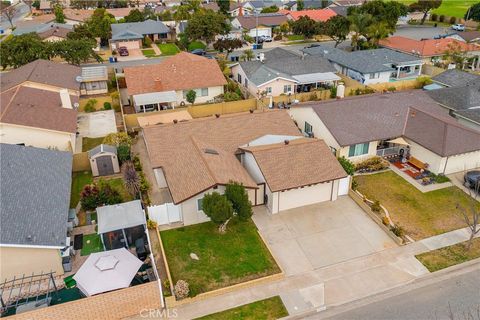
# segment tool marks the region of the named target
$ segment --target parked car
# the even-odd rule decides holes
[[[259,38],[261,38],[263,42],[272,42],[273,40],[274,39],[270,36],[262,36]]]
[[[129,56],[129,53],[127,48],[125,47],[119,47],[118,51],[120,56]]]
[[[305,47],[306,48],[312,48],[321,46],[322,45],[318,43],[315,43],[311,44]]]
[[[466,186],[475,190],[480,190],[480,171],[476,170],[472,171],[470,171],[466,173],[464,177],[464,181]]]
[[[452,29],[458,31],[465,31],[465,25],[461,24],[456,24],[452,26]]]
[[[191,51],[190,52],[190,53],[201,56],[205,56],[206,55],[206,51],[203,49],[195,49]]]

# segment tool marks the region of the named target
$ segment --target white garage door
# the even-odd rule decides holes
[[[119,42],[117,47],[127,47],[127,49],[139,49],[139,43],[136,39],[136,41],[131,41]]]
[[[258,36],[271,36],[271,28],[258,28]],[[257,32],[255,28],[251,30],[250,29],[249,36],[253,37],[255,37],[257,36]]]
[[[323,183],[313,186],[290,190],[278,193],[279,199],[279,211],[281,211],[299,207],[321,202],[327,201],[331,200],[332,182],[328,183]]]

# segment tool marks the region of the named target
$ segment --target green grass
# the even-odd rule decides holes
[[[110,179],[106,180],[111,187],[119,192],[124,202],[131,201],[133,200],[133,197],[129,194],[125,188],[124,183],[122,178],[117,178],[115,179]]]
[[[80,198],[80,194],[84,186],[93,182],[93,178],[91,172],[87,171],[83,172],[76,172],[72,174],[72,185],[71,189],[70,208],[74,208],[76,207],[78,203]]]
[[[258,234],[255,224],[251,221],[241,222],[234,219],[229,223],[226,234],[220,234],[216,225],[210,222],[160,232],[174,284],[180,279],[189,282],[191,297],[201,293],[274,274],[279,273],[280,269]],[[197,261],[190,258],[190,253],[196,253],[201,260]]]
[[[443,0],[441,6],[437,9],[436,9],[431,12],[440,15],[453,16],[459,18],[463,18],[469,7],[478,2],[478,0]]]
[[[101,144],[102,144],[104,137],[94,138],[83,137],[82,140],[82,152],[86,152]]]
[[[274,297],[244,305],[224,311],[198,318],[197,320],[270,320],[277,319],[288,316],[288,313],[280,297],[275,295]]]
[[[145,57],[152,57],[156,56],[155,51],[152,49],[143,49],[142,52]]]
[[[421,254],[415,257],[431,272],[437,271],[445,268],[478,258],[480,258],[480,238],[474,238],[470,250],[467,251],[466,248],[467,242],[465,242],[442,248]]]
[[[305,36],[303,35],[287,35],[287,39],[290,41],[294,41],[303,40],[305,39]]]
[[[99,235],[95,233],[94,234],[90,234],[86,235],[83,236],[83,246],[81,250],[81,255],[84,256],[88,255],[92,253],[99,252],[103,251],[103,246]]]
[[[473,199],[457,187],[449,187],[425,193],[421,192],[401,177],[392,171],[385,172],[371,175],[356,176],[354,180],[358,182],[358,190],[369,199],[379,200],[381,204],[385,206],[389,212],[393,222],[404,228],[407,234],[416,240],[436,235],[457,229],[465,227],[465,223],[461,213],[455,206],[459,204],[464,207],[468,207]],[[474,204],[480,209],[480,203]]]
[[[206,45],[203,42],[199,41],[192,41],[188,46],[188,51],[191,51],[197,49],[206,49]]]
[[[166,43],[164,44],[157,44],[162,53],[162,55],[174,55],[180,52],[179,48],[174,44],[170,43]]]

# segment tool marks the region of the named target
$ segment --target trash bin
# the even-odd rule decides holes
[[[116,62],[115,61],[113,56],[110,56],[109,58],[109,62],[112,63]]]

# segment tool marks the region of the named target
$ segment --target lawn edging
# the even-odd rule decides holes
[[[350,197],[355,202],[359,205],[376,224],[379,225],[382,230],[398,245],[406,245],[405,241],[401,238],[397,236],[386,226],[383,223],[379,216],[374,212],[371,209],[364,201],[364,199],[369,200],[359,192],[349,189],[348,193]]]
[[[199,301],[237,290],[271,282],[277,281],[284,278],[285,274],[283,269],[278,263],[276,258],[268,246],[265,240],[257,228],[256,231],[267,250],[280,270],[280,272],[278,273],[255,279],[225,287],[202,293],[199,294],[194,297],[190,297],[179,300],[176,299],[174,290],[174,286],[171,275],[161,236],[157,227],[157,232],[160,243],[160,247],[162,252],[162,256],[165,266],[167,275],[170,285],[172,295],[168,297],[164,297],[167,307],[172,308],[180,306],[185,304]]]

